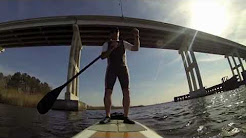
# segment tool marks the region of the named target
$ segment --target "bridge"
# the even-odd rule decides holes
[[[71,78],[74,75],[80,70],[80,61],[81,51],[84,45],[89,46],[100,46],[109,39],[108,35],[111,28],[116,26],[120,28],[121,34],[120,38],[133,43],[133,40],[130,32],[134,26],[140,30],[140,35],[141,47],[163,49],[177,50],[182,58],[189,88],[189,97],[195,98],[206,94],[207,93],[204,87],[194,52],[208,53],[211,54],[223,55],[227,58],[233,76],[238,76],[241,81],[243,81],[243,76],[241,75],[240,68],[243,72],[245,70],[242,63],[246,58],[246,47],[238,43],[216,36],[203,32],[183,27],[161,22],[126,17],[106,16],[61,16],[57,17],[48,17],[13,21],[0,23],[0,46],[6,49],[10,48],[21,47],[53,46],[71,46],[70,53],[67,79]],[[76,105],[76,107],[72,109],[77,110],[79,97],[79,88],[78,86],[79,82],[78,78],[67,86],[65,97],[65,101],[73,104],[66,104],[63,106]],[[236,63],[236,57],[239,61],[239,64]]]

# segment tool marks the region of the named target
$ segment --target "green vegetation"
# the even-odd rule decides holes
[[[41,99],[44,95],[45,94],[33,94],[25,93],[21,93],[13,89],[9,89],[1,91],[0,92],[0,102],[3,103],[8,104],[21,106],[26,107],[36,107],[37,104]]]
[[[0,103],[3,103],[15,105],[27,107],[35,107],[39,101],[45,94],[51,90],[51,88],[45,81],[44,83],[40,82],[40,80],[25,73],[21,74],[22,73],[18,72],[13,75],[4,76],[3,73],[0,73]]]

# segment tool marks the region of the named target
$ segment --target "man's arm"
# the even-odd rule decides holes
[[[107,50],[108,52],[108,42],[105,42],[102,47],[101,59],[105,59],[107,57],[108,53]]]
[[[132,51],[138,51],[140,47],[139,32],[140,31],[136,28],[133,29],[134,41],[134,45],[131,44],[125,41],[124,42],[124,47],[129,50]]]

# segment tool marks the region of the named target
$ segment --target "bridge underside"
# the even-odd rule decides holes
[[[34,46],[70,46],[71,44],[73,33],[73,25],[77,24],[79,28],[81,38],[83,42],[82,44],[88,46],[101,46],[108,38],[109,31],[111,27],[118,26],[121,32],[121,38],[133,43],[133,38],[131,32],[132,27],[137,27],[140,31],[141,47],[166,49],[179,50],[183,41],[187,36],[192,38],[195,31],[197,34],[192,46],[194,52],[210,53],[213,54],[226,55],[231,52],[232,49],[239,49],[239,54],[241,58],[246,59],[246,48],[242,45],[226,39],[191,29],[165,23],[159,22],[140,19],[103,16],[67,16],[65,17],[57,17],[41,18],[17,21],[8,22],[0,24],[0,46],[6,48]]]

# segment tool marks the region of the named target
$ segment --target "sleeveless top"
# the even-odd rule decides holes
[[[126,54],[125,49],[123,44],[123,40],[120,40],[118,43],[118,47],[112,51],[112,52],[109,57],[107,61],[108,61],[108,66],[126,66]],[[111,49],[111,45],[112,41],[109,41],[108,44],[108,49]]]

